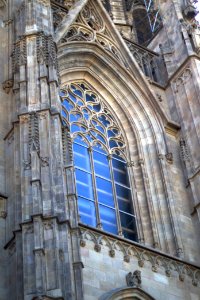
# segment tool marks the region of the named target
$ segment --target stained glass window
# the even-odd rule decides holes
[[[126,149],[124,139],[118,125],[107,107],[97,93],[90,89],[90,87],[82,83],[74,83],[66,86],[62,89],[60,94],[62,102],[62,112],[63,122],[70,132],[73,143],[73,156],[75,169],[76,187],[80,220],[81,223],[101,229],[114,234],[123,236],[128,239],[137,240],[136,220],[134,214],[131,187],[127,168],[126,157]]]

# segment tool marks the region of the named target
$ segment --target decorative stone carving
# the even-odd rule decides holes
[[[125,38],[126,39],[124,39],[131,53],[135,59],[143,73],[147,76],[147,80],[151,82],[154,81],[159,81],[158,79],[157,72],[158,74],[157,60],[159,56],[157,54],[150,51],[141,47],[137,44]]]
[[[24,164],[24,170],[30,170],[31,168],[31,160],[27,160],[23,162]]]
[[[60,44],[72,42],[77,41],[82,41],[93,42],[97,43],[101,47],[102,47],[124,65],[126,66],[126,63],[123,58],[113,38],[110,34],[103,19],[96,9],[93,3],[89,1],[89,4],[85,6],[81,13],[79,15],[76,22],[70,26],[68,31],[62,39],[61,38]]]
[[[185,139],[183,138],[181,138],[180,141],[180,145],[181,157],[184,162],[188,161],[188,162],[190,161],[189,156],[189,152],[187,144]]]
[[[4,82],[3,82],[2,86],[3,84],[3,89],[8,95],[13,86],[13,82],[14,84],[13,80],[8,80]]]
[[[45,35],[42,31],[37,37],[37,57],[38,61],[40,64],[51,65],[55,66],[57,70],[57,53],[56,46],[51,35]]]
[[[5,219],[6,219],[7,215],[7,212],[5,211],[0,211],[0,218]]]
[[[185,85],[187,82],[192,76],[192,72],[190,68],[188,67],[186,67],[180,76],[177,78],[176,79],[173,83],[174,85],[174,90],[177,94],[179,88],[181,85]]]
[[[168,163],[172,164],[173,162],[173,154],[171,153],[167,153],[165,156]]]
[[[12,56],[13,64],[13,71],[16,73],[21,65],[25,65],[27,61],[27,56],[26,41],[26,37],[20,37],[16,43],[14,44],[14,48]]]
[[[42,167],[46,167],[49,166],[49,157],[40,157],[41,165]]]
[[[160,252],[154,252],[150,250],[145,250],[137,245],[130,243],[124,242],[120,240],[109,237],[106,233],[102,234],[97,232],[94,230],[81,227],[81,244],[84,248],[86,246],[86,242],[93,242],[95,246],[97,243],[101,243],[103,246],[108,248],[108,254],[110,255],[111,251],[119,251],[123,253],[124,261],[129,263],[131,258],[135,256],[138,261],[138,266],[143,267],[146,260],[151,264],[152,272],[159,272],[160,269],[164,269],[165,273],[167,277],[177,274],[180,281],[184,280],[186,276],[190,277],[193,285],[198,285],[200,282],[200,268],[191,266],[185,262],[181,262],[178,260],[172,258],[168,258]]]
[[[38,117],[37,113],[32,113],[31,115],[30,113],[29,126],[29,145],[30,151],[34,149],[34,151],[35,149],[38,153],[40,149],[39,136],[39,128]]]
[[[52,10],[53,20],[54,30],[55,30],[59,27],[63,20],[67,15],[69,11],[69,10],[75,2],[75,0],[52,0],[51,2],[51,6]]]
[[[135,287],[140,288],[141,286],[142,281],[141,278],[141,271],[137,270],[136,271],[132,272],[134,273],[130,272],[126,275],[126,278],[127,286],[131,287]]]

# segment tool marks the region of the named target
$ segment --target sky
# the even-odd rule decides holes
[[[194,5],[196,6],[198,11],[199,11],[198,16],[197,14],[196,18],[199,22],[200,24],[200,0],[197,1],[199,2]]]

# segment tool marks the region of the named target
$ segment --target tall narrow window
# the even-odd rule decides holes
[[[85,84],[81,83],[73,83],[61,89],[62,111],[63,122],[70,131],[73,142],[73,149],[78,205],[80,220],[84,224],[102,229],[113,234],[118,234],[132,240],[137,240],[136,223],[132,202],[132,195],[126,161],[126,150],[124,140],[120,130],[115,120],[106,106],[99,96]]]

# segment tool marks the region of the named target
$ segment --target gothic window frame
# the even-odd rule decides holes
[[[80,204],[82,200],[83,207],[89,202],[91,206],[91,215],[93,215],[93,220],[97,224],[85,224],[105,231],[106,232],[124,237],[134,241],[138,241],[137,219],[134,213],[134,201],[133,184],[129,168],[126,143],[122,132],[113,113],[108,107],[105,100],[101,96],[91,85],[82,80],[76,80],[75,82],[71,81],[64,85],[62,85],[60,94],[62,106],[62,114],[63,124],[68,131],[71,141],[72,141],[76,188],[77,199],[80,213]],[[108,178],[103,175],[98,173],[98,155],[103,160],[105,159],[108,165],[104,164],[105,173],[109,173]],[[89,178],[86,188],[91,185],[92,189],[92,194],[83,196],[84,192],[84,184],[81,188],[81,181],[84,175]],[[111,230],[111,224],[103,219],[103,210],[105,210],[104,215],[110,210],[109,215],[116,219]],[[105,195],[110,188],[105,188],[106,184],[111,187],[111,193],[107,196],[112,205],[107,202]],[[119,175],[117,180],[117,173],[123,172],[127,177]],[[81,153],[85,153],[81,160],[77,158]],[[80,165],[84,158],[85,167]],[[76,148],[82,149],[80,153]],[[83,211],[80,216],[84,218]],[[100,185],[104,185],[103,191]],[[99,196],[101,190],[104,193]],[[108,171],[105,170],[108,166]],[[109,224],[107,227],[106,222]]]

